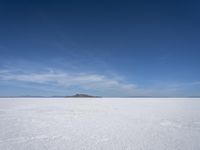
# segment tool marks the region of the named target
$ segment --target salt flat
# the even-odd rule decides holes
[[[83,98],[81,99],[73,98],[0,98],[0,150],[80,150],[200,150],[200,99],[196,98]]]

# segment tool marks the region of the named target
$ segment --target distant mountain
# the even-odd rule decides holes
[[[95,98],[96,97],[96,98],[100,96],[95,96],[94,96],[86,94],[77,94],[70,96],[66,96],[64,97],[70,98],[74,97],[75,98]]]

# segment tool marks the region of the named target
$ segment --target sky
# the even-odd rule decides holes
[[[0,0],[0,96],[20,96],[25,95],[40,96],[57,96],[71,95],[77,93],[85,93],[93,95],[108,96],[200,96],[200,1],[196,0],[171,0],[165,1],[151,0],[130,1],[124,0],[105,0],[107,1],[87,0],[82,1],[76,0],[72,1],[50,0]]]

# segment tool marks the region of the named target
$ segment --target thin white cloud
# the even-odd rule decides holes
[[[35,83],[33,88],[37,88],[37,83],[39,84],[37,89],[41,89],[40,85],[49,85],[49,88],[57,89],[57,91],[61,90],[62,91],[68,89],[69,92],[71,90],[76,92],[76,88],[79,91],[88,91],[92,93],[101,95],[106,96],[132,96],[136,95],[145,96],[171,96],[184,95],[185,91],[190,86],[200,85],[199,81],[187,83],[161,82],[160,84],[152,84],[152,86],[142,88],[132,83],[128,83],[122,78],[115,75],[109,75],[111,76],[106,75],[91,73],[68,73],[63,71],[59,71],[52,69],[48,69],[45,72],[29,73],[17,70],[12,70],[6,69],[8,70],[0,70],[0,80],[3,81],[17,82],[25,83]]]
[[[124,82],[124,81],[117,79],[116,78],[98,74],[84,73],[68,73],[59,71],[55,71],[53,70],[41,73],[27,73],[8,71],[0,71],[0,80],[9,81],[28,82],[32,83],[47,84],[61,86],[70,88],[71,87],[76,86],[82,89],[89,90],[93,90],[102,93],[111,93],[117,96],[120,91],[120,94],[125,93],[122,95],[129,95],[133,94],[136,90],[137,89],[135,84],[129,84]]]
[[[3,74],[11,72],[8,70],[0,70],[0,74]]]

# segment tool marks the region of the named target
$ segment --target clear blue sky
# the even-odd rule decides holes
[[[200,1],[196,0],[185,1],[181,0],[155,1],[156,0],[148,1],[143,0],[137,1],[110,1],[112,0],[100,1],[76,1],[42,0],[38,1],[4,0],[0,0],[0,95],[70,95],[74,93],[87,93],[95,95],[110,96],[196,96],[200,95]]]

